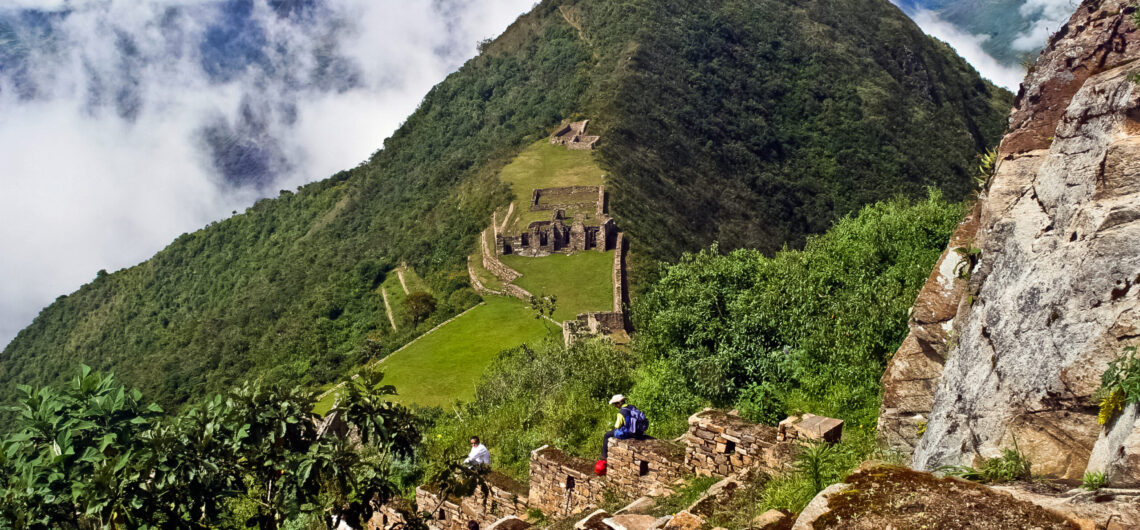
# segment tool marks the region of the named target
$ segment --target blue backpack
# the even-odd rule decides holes
[[[634,406],[628,404],[625,408],[629,408],[627,420],[627,431],[635,435],[643,435],[647,430],[649,426],[649,421],[645,414]]]

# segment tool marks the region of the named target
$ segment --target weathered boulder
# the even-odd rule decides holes
[[[1078,522],[1051,510],[982,485],[954,478],[940,478],[931,474],[893,466],[867,466],[845,478],[846,483],[830,486],[812,500],[797,519],[793,530],[823,529],[836,530],[868,530],[924,528],[962,528],[1000,530],[1012,529],[1077,530],[1081,528]]]
[[[957,228],[918,295],[908,323],[910,332],[893,357],[882,377],[883,397],[878,425],[878,437],[885,445],[899,452],[910,454],[919,437],[932,407],[935,388],[944,366],[947,346],[953,327],[953,321],[966,289],[966,281],[960,277],[962,268],[970,266],[969,257],[954,249],[967,249],[971,247],[978,225],[978,208],[975,208]]]
[[[1102,432],[1094,445],[1087,467],[1087,472],[1095,472],[1104,473],[1108,484],[1113,487],[1140,488],[1140,422],[1140,405],[1133,403],[1127,406]]]
[[[659,519],[651,515],[623,514],[604,519],[604,523],[614,530],[650,530]]]
[[[533,525],[515,516],[508,516],[500,519],[488,526],[486,530],[525,530],[532,527]]]
[[[612,516],[603,509],[598,509],[577,522],[574,527],[577,530],[610,530],[610,528],[604,521]]]
[[[682,511],[677,513],[662,527],[666,530],[698,530],[706,526],[704,519],[687,511]]]
[[[1140,68],[1140,35],[1131,19],[1134,9],[1127,0],[1083,2],[1068,24],[1055,35],[1024,82],[1011,117],[1011,129],[1000,147],[1001,161],[976,212],[978,225],[971,246],[982,250],[976,266],[962,289],[941,285],[933,295],[950,296],[931,307],[958,306],[943,344],[947,361],[938,377],[938,331],[930,342],[917,334],[893,360],[884,377],[884,413],[880,425],[885,441],[902,448],[920,431],[917,419],[908,427],[902,419],[919,415],[926,417],[925,432],[914,449],[914,466],[930,470],[946,464],[975,464],[1016,445],[1031,459],[1034,473],[1073,479],[1083,476],[1100,431],[1091,397],[1107,364],[1140,336],[1140,187],[1140,87],[1128,78]],[[922,414],[923,383],[938,379],[929,414]],[[947,267],[942,262],[931,278],[937,283]],[[960,242],[954,241],[942,259],[947,259]],[[935,321],[946,313],[932,311]]]
[[[844,483],[838,483],[827,487],[818,493],[799,514],[791,530],[810,530],[814,528],[814,524],[818,518],[828,512],[828,505],[831,497],[849,488],[851,485]]]
[[[771,509],[754,518],[751,522],[750,527],[759,530],[767,530],[781,527],[791,515],[787,512],[775,509]]]
[[[1024,485],[993,486],[994,489],[1008,493],[1018,499],[1031,502],[1070,518],[1082,525],[1082,530],[1086,528],[1090,530],[1107,528],[1113,523],[1118,523],[1125,528],[1140,528],[1140,492],[1112,489],[1103,489],[1093,492],[1081,490],[1073,490],[1055,493],[1036,491],[1031,490]]]
[[[636,499],[621,509],[617,511],[615,515],[630,514],[646,515],[651,512],[655,504],[655,500],[652,497],[644,496]]]

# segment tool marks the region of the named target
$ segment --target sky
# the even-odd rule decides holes
[[[498,35],[536,0],[0,0],[0,346],[8,343],[46,304],[92,280],[100,269],[111,272],[144,261],[180,235],[244,210],[257,199],[322,178],[366,160],[415,108],[429,89],[475,54],[478,41]],[[945,0],[920,0],[904,8],[926,32],[951,44],[986,77],[1014,91],[1022,75],[1021,66],[1003,64],[984,50],[988,38],[945,19]],[[1013,45],[1032,49],[1051,32],[1044,19],[1068,18],[1067,0],[952,0],[1019,3],[1018,13],[1031,23],[1013,37]]]

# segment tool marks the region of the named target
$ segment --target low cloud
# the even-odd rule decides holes
[[[950,45],[957,53],[979,72],[981,76],[1000,86],[1016,92],[1025,73],[1023,68],[1003,64],[983,49],[983,44],[989,36],[976,35],[963,30],[957,26],[942,19],[936,12],[919,8],[908,11],[910,16],[926,34],[943,41]]]
[[[1027,20],[1032,21],[1030,29],[1017,35],[1011,46],[1016,50],[1026,52],[1034,52],[1042,48],[1049,37],[1067,22],[1078,6],[1078,2],[1074,0],[1027,0],[1019,9],[1019,13]]]
[[[0,345],[6,344],[45,304],[91,280],[98,269],[115,270],[141,262],[179,235],[244,209],[256,199],[321,178],[364,161],[415,108],[429,88],[473,55],[477,41],[497,35],[534,0],[433,1],[353,0],[270,2],[263,0],[193,1],[145,0],[19,1],[0,7],[0,223]]]

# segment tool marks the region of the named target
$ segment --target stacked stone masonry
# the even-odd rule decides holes
[[[604,200],[604,188],[600,186],[570,186],[568,187],[538,188],[532,191],[531,211],[566,210],[580,208],[594,208],[598,215],[602,213],[599,207]],[[574,197],[588,200],[573,202]]]
[[[656,439],[646,438],[644,439],[611,439],[608,454],[608,468],[607,480],[616,489],[633,498],[644,496],[659,496],[669,494],[688,471],[685,464],[685,448],[680,445]]]
[[[491,491],[486,499],[480,494],[441,502],[437,495],[423,488],[416,489],[417,510],[433,514],[428,526],[441,530],[463,530],[469,520],[477,521],[483,527],[509,516],[523,517],[529,509],[538,509],[554,521],[596,510],[608,493],[634,497],[668,495],[690,474],[726,476],[757,468],[768,473],[784,470],[791,461],[796,443],[807,440],[837,441],[841,431],[842,421],[810,415],[785,419],[783,439],[776,428],[751,423],[730,412],[707,409],[690,417],[688,433],[681,438],[681,444],[648,438],[610,441],[607,475],[596,476],[593,463],[567,454],[551,446],[543,446],[531,452],[529,489],[497,473],[490,474]]]
[[[496,255],[514,254],[531,257],[541,257],[556,253],[570,253],[588,250],[603,252],[614,248],[616,231],[613,220],[604,214],[596,217],[598,225],[586,225],[585,213],[579,212],[572,219],[568,219],[564,210],[560,208],[553,211],[550,221],[533,221],[523,233],[512,235],[501,234],[494,235]]]
[[[431,513],[430,526],[443,530],[466,530],[468,521],[477,521],[481,527],[487,527],[504,517],[510,516],[523,517],[528,509],[529,493],[525,487],[506,476],[492,471],[486,477],[488,488],[486,496],[480,489],[472,495],[456,499],[448,499],[441,503],[438,494],[423,487],[416,488],[416,503],[419,511]]]
[[[779,471],[788,460],[791,450],[790,446],[777,443],[777,428],[751,423],[734,414],[712,409],[707,409],[689,417],[689,431],[684,437],[686,445],[686,464],[695,474],[707,476],[711,475],[728,476],[757,466],[766,471]]]
[[[594,149],[600,141],[600,137],[595,135],[585,135],[588,126],[589,120],[582,121],[570,123],[560,128],[553,133],[550,139],[550,143],[554,145],[563,145],[569,149],[582,150],[587,150]]]
[[[583,512],[589,508],[596,506],[602,501],[606,483],[604,478],[594,474],[593,467],[589,462],[566,454],[559,450],[546,445],[532,452],[530,464],[530,479],[529,502],[530,507],[539,509],[548,517],[559,519]]]
[[[824,441],[831,443],[836,443],[841,439],[843,423],[841,420],[810,414],[799,416],[790,417],[778,423],[777,442],[789,442],[797,440]]]

